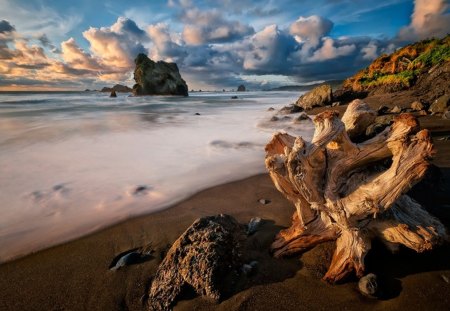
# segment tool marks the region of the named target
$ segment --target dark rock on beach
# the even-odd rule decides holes
[[[303,95],[297,100],[296,105],[306,110],[311,109],[315,107],[320,107],[328,105],[331,105],[333,98],[331,85],[325,84],[315,88]]]
[[[140,53],[135,60],[136,67],[134,73],[134,78],[136,83],[133,87],[133,95],[175,95],[188,96],[188,87],[186,83],[182,78],[176,63],[170,63],[162,61],[155,62],[150,59],[144,54]]]
[[[170,310],[180,295],[188,288],[199,294],[218,301],[228,295],[233,288],[234,283],[238,277],[242,264],[240,258],[240,242],[245,234],[243,226],[239,225],[233,217],[221,214],[217,216],[204,217],[196,220],[175,242],[169,250],[165,258],[158,269],[151,285],[148,302],[151,310]]]

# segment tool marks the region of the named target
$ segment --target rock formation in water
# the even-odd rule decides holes
[[[303,108],[301,109],[307,110],[311,109],[315,107],[320,107],[328,105],[331,105],[333,98],[331,85],[325,84],[316,87],[310,91],[306,93],[299,98],[296,103],[297,106]]]
[[[238,92],[245,92],[246,91],[246,87],[243,85],[239,85],[237,89]]]
[[[175,95],[188,96],[188,87],[186,83],[182,78],[176,63],[169,63],[162,61],[155,62],[150,59],[144,54],[139,54],[135,60],[136,67],[134,73],[134,78],[136,83],[133,87],[133,95]]]
[[[391,250],[396,251],[401,244],[418,252],[430,250],[445,241],[448,237],[444,225],[436,218],[423,209],[421,205],[406,194],[409,189],[423,178],[430,165],[429,161],[433,153],[433,147],[430,134],[427,130],[421,130],[418,122],[411,114],[400,114],[395,117],[393,124],[371,139],[361,139],[368,125],[374,121],[376,114],[363,101],[357,100],[350,104],[341,121],[336,111],[326,111],[316,115],[314,121],[316,129],[311,142],[283,133],[276,133],[266,147],[266,166],[277,189],[285,195],[295,206],[292,226],[278,234],[271,247],[272,251],[276,257],[301,253],[325,241],[336,241],[336,247],[331,264],[323,279],[329,282],[334,283],[355,272],[358,277],[363,277],[365,268],[364,259],[371,247],[371,239],[379,239]]]
[[[128,93],[132,91],[132,89],[124,85],[119,84],[115,84],[112,88],[107,87],[103,87],[101,91],[102,92],[111,92],[113,91],[121,93]]]

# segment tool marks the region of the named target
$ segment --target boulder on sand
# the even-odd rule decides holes
[[[239,274],[242,263],[240,257],[241,240],[245,237],[244,227],[239,224],[233,217],[221,214],[217,216],[204,217],[197,220],[178,238],[169,250],[165,258],[159,267],[154,278],[150,289],[148,302],[150,310],[170,310],[176,302],[177,298],[188,288],[200,295],[206,296],[217,301],[221,299],[232,291]]]
[[[306,110],[312,109],[314,107],[320,107],[328,105],[332,103],[333,98],[331,85],[326,84],[316,87],[303,95],[297,100],[296,105]]]
[[[134,78],[136,83],[133,87],[133,95],[175,95],[188,96],[188,87],[186,83],[182,78],[176,63],[169,63],[162,61],[155,62],[150,59],[144,54],[140,53],[135,60],[136,67],[134,73]]]

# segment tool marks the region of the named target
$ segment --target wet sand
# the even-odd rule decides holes
[[[349,279],[345,283],[332,286],[320,280],[326,270],[334,247],[332,242],[321,245],[299,256],[285,259],[273,259],[267,251],[274,236],[281,228],[289,226],[294,208],[274,187],[268,175],[264,174],[212,188],[201,192],[167,210],[129,220],[80,239],[36,253],[14,261],[0,265],[0,310],[144,310],[143,298],[154,274],[166,251],[176,238],[198,217],[223,213],[230,214],[244,224],[254,217],[260,217],[266,220],[260,230],[250,237],[247,243],[249,257],[259,262],[257,273],[249,278],[247,288],[218,304],[200,297],[179,301],[174,310],[404,310],[448,310],[450,305],[450,248],[448,244],[428,253],[418,254],[406,249],[401,249],[400,253],[393,255],[376,243],[366,259],[367,272],[376,272],[381,280],[382,299],[371,299],[363,296],[358,292],[356,279]],[[414,188],[409,192],[450,228],[450,141],[439,140],[450,133],[450,121],[428,116],[420,119],[423,127],[432,128],[437,152],[434,162],[440,169],[445,179],[438,184],[427,185]],[[151,260],[115,271],[108,269],[115,256],[128,250],[150,244],[155,251]],[[269,199],[270,203],[265,205],[258,202],[260,198]]]

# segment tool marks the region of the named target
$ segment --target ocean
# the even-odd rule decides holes
[[[296,101],[300,92],[249,92],[241,93],[205,92],[191,93],[189,97],[136,97],[119,93],[117,98],[109,98],[109,94],[96,92],[39,92],[17,93],[0,93],[0,263],[79,237],[128,218],[161,210],[203,189],[265,172],[264,161],[264,147],[274,132],[284,130],[310,140],[313,132],[313,123],[306,121],[296,124],[291,120],[269,121],[275,112],[267,109],[272,107],[277,110]],[[239,99],[230,99],[236,95]]]

